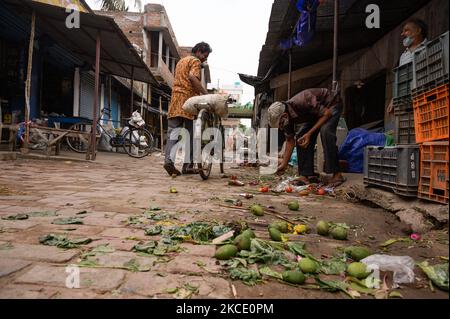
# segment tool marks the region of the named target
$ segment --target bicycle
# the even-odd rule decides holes
[[[142,158],[150,154],[154,150],[155,142],[154,138],[151,132],[148,131],[146,124],[140,125],[132,122],[133,118],[126,118],[127,123],[124,129],[120,132],[116,132],[116,135],[113,135],[108,132],[102,124],[103,118],[105,114],[110,118],[110,109],[101,110],[101,114],[97,121],[97,134],[100,138],[97,139],[97,144],[104,133],[109,137],[110,146],[114,148],[122,147],[128,155],[134,158]],[[78,153],[86,153],[89,146],[89,140],[81,136],[76,137],[68,136],[66,142],[70,149]],[[90,132],[92,128],[92,121],[82,121],[71,126],[69,130],[84,132]]]
[[[207,104],[205,104],[206,108],[203,108],[199,113],[195,125],[194,141],[200,145],[201,145],[201,162],[197,164],[199,174],[203,180],[207,180],[210,176],[214,159],[220,160],[220,170],[221,174],[224,174],[224,155],[225,143],[224,128],[222,124],[222,118],[213,112],[210,112]],[[220,154],[216,154],[213,147],[210,152],[204,152],[205,146],[210,143],[212,139],[217,141],[218,136],[221,140],[221,149]],[[203,138],[203,133],[205,130],[213,128],[213,134],[208,137],[210,138]],[[231,98],[227,103],[227,104],[232,102]],[[220,136],[215,135],[220,133]]]

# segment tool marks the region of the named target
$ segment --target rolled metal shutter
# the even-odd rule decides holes
[[[93,115],[94,93],[95,79],[94,75],[88,72],[82,72],[81,75],[80,101],[80,117],[84,117],[92,120]]]

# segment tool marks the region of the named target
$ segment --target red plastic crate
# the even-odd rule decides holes
[[[422,199],[433,201],[445,204],[449,204],[449,140],[444,141],[424,143],[421,145],[420,174],[418,197]]]
[[[415,127],[416,143],[420,143],[429,142],[447,139],[449,138],[449,85],[445,84],[421,94],[417,95],[413,98],[414,118]]]

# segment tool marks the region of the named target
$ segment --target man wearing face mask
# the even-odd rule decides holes
[[[401,35],[403,38],[403,44],[406,49],[400,58],[399,66],[404,65],[413,61],[413,55],[416,50],[426,44],[427,40],[428,26],[421,20],[416,18],[412,18],[406,22],[403,28]]]
[[[418,49],[424,46],[427,42],[428,28],[426,24],[421,19],[413,18],[408,20],[403,27],[401,35],[403,38],[403,46],[406,48],[400,58],[399,65],[400,66],[410,63],[413,61],[414,52]],[[388,113],[392,113],[394,109],[393,105],[393,101],[392,99],[388,107]]]
[[[272,128],[278,128],[283,131],[286,137],[286,146],[283,159],[278,168],[277,173],[283,173],[287,167],[294,148],[297,146],[298,162],[298,171],[299,177],[296,181],[304,184],[308,184],[312,182],[316,175],[314,172],[314,154],[316,142],[319,133],[320,133],[324,151],[325,164],[324,169],[325,173],[333,175],[328,182],[328,187],[336,187],[343,183],[345,179],[341,173],[339,163],[336,133],[338,124],[342,113],[342,107],[339,98],[339,94],[324,88],[310,88],[299,93],[286,102],[275,102],[268,108],[269,123]],[[299,129],[295,128],[299,124]]]

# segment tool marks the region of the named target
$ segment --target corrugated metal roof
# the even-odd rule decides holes
[[[65,26],[65,22],[68,15],[63,8],[35,2],[28,0],[3,0],[9,7],[14,9],[17,14],[26,18],[30,15],[31,10],[35,10],[38,20],[37,20],[42,32],[48,34],[60,45],[83,61],[85,61],[91,65],[95,65],[96,40],[97,32],[100,31],[101,41],[101,71],[105,73],[130,78],[132,74],[132,68],[134,68],[134,76],[135,80],[158,85],[158,83],[131,44],[112,18],[105,17],[89,13],[80,12],[80,28],[69,29]]]
[[[394,1],[372,0],[340,0],[339,37],[339,55],[344,54],[367,47],[379,39],[431,0],[398,0]],[[274,76],[288,72],[288,60],[284,52],[280,51],[279,44],[281,40],[290,37],[299,17],[299,13],[295,7],[297,1],[275,0],[272,10],[266,42],[261,51],[258,76],[264,77],[273,65],[277,64],[273,71]],[[312,41],[305,47],[293,47],[293,70],[332,58],[333,51],[333,23],[334,1],[326,1],[318,7],[316,33]],[[364,24],[367,16],[365,9],[368,4],[376,4],[381,8],[381,29],[367,29]]]

